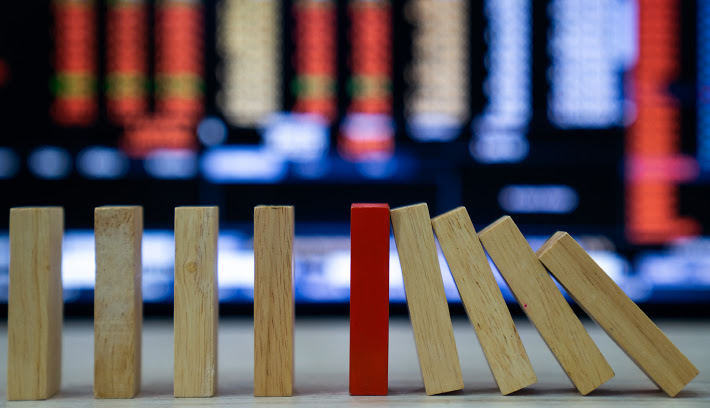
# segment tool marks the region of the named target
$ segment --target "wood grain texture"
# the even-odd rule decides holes
[[[217,360],[218,304],[217,258],[217,244],[219,229],[219,211],[217,207],[176,207],[175,212],[175,259],[174,308],[174,397],[210,397],[216,394],[218,369]]]
[[[141,248],[143,225],[143,209],[139,206],[111,207],[97,207],[94,213],[96,275],[94,294],[94,398],[132,398],[139,392],[141,380],[142,274]]]
[[[290,206],[256,206],[254,212],[254,243],[255,265],[254,294],[254,396],[291,396],[293,392],[294,366],[294,293],[293,283],[294,263],[293,249],[294,235],[294,208]]]
[[[537,378],[513,321],[512,317],[496,281],[468,213],[463,206],[432,219],[432,224],[446,258],[468,316],[474,328],[496,382],[502,394],[507,395],[537,382]]]
[[[692,380],[698,375],[699,371],[687,358],[597,264],[581,246],[566,232],[556,232],[537,252],[539,258],[581,308],[602,327],[605,331],[658,387],[671,396],[675,396]]]
[[[37,400],[49,398],[59,390],[61,381],[61,363],[63,312],[63,296],[61,276],[61,253],[64,224],[64,211],[59,207],[11,208],[9,229],[10,245],[8,323],[7,400]]]
[[[390,212],[394,234],[404,280],[405,292],[424,384],[427,395],[433,395],[462,389],[464,385],[446,297],[427,205],[423,203],[394,209]]]
[[[573,311],[513,221],[511,217],[504,216],[480,232],[479,238],[483,244],[523,310],[539,332],[565,372],[581,394],[586,395],[614,376],[614,372]]]
[[[350,297],[350,344],[349,367],[349,391],[351,395],[388,395],[388,348],[389,326],[389,276],[390,234],[390,210],[388,204],[353,204],[351,208],[351,274]]]

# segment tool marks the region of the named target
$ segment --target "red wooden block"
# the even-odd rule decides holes
[[[350,365],[349,390],[351,395],[388,395],[388,345],[389,301],[389,263],[390,217],[389,206],[385,204],[353,204],[351,208],[351,276],[350,299]]]

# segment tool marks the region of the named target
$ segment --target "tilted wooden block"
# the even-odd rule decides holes
[[[537,252],[539,258],[581,308],[601,326],[606,332],[644,372],[655,384],[670,396],[676,395],[700,372],[646,315],[596,263],[582,247],[566,232],[556,232]]]
[[[61,252],[64,227],[64,213],[61,207],[11,208],[9,229],[10,241],[8,323],[7,400],[36,400],[49,398],[59,390],[61,379],[61,364],[63,304],[63,296],[61,276]]]
[[[525,313],[533,323],[568,376],[581,394],[586,395],[614,376],[614,372],[543,266],[513,221],[509,216],[504,216],[480,232],[479,238]]]
[[[294,262],[293,250],[294,232],[294,208],[290,206],[256,206],[254,212],[254,245],[255,267],[254,292],[254,396],[291,396],[293,392],[294,362],[294,291],[293,284]]]
[[[142,288],[141,248],[143,224],[143,212],[141,206],[111,207],[96,207],[94,225],[95,231],[96,279],[94,293],[94,398],[132,398],[139,392],[141,379]]]
[[[536,376],[499,287],[491,270],[488,261],[466,209],[460,207],[433,219],[432,224],[446,258],[468,316],[475,330],[491,370],[502,394],[506,395],[537,382]]]
[[[217,207],[176,207],[175,212],[175,271],[174,294],[174,397],[209,397],[215,395],[217,388],[218,283],[217,278],[217,244],[219,229],[219,211]]]
[[[350,333],[349,390],[351,395],[387,395],[388,391],[389,288],[390,212],[388,204],[353,204],[351,208],[351,274],[350,297]]]
[[[391,210],[391,219],[398,253],[401,265],[408,307],[425,388],[428,396],[462,389],[464,385],[446,297],[427,205],[423,203]]]

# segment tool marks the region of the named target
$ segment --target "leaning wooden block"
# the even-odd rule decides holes
[[[291,396],[293,392],[294,360],[294,295],[293,284],[294,262],[293,250],[294,232],[294,208],[290,206],[256,206],[254,212],[254,244],[255,266],[254,293],[254,396]]]
[[[143,224],[143,212],[140,206],[124,207],[99,207],[95,209],[95,240],[96,280],[94,294],[94,398],[132,398],[139,392],[141,379],[141,338],[142,316],[141,263],[141,247]]]
[[[643,312],[594,261],[570,235],[565,232],[556,232],[537,252],[539,258],[581,308],[594,319],[658,387],[671,396],[675,396],[694,378],[698,375],[699,371]]]
[[[566,373],[581,394],[586,395],[614,376],[613,371],[537,257],[513,221],[509,216],[504,216],[480,232],[478,236],[525,313],[535,326]]]
[[[423,203],[415,205],[393,209],[390,214],[404,281],[405,291],[426,393],[432,395],[463,389],[463,380],[446,297],[427,205]]]
[[[491,370],[502,394],[506,395],[537,382],[536,376],[499,287],[491,270],[487,259],[465,207],[460,207],[433,219],[432,224],[437,235],[467,313],[474,328]]]
[[[61,339],[63,312],[63,296],[61,276],[61,253],[64,224],[64,215],[62,207],[49,207],[31,208],[11,208],[9,229],[10,241],[8,323],[7,400],[37,400],[49,398],[59,390],[61,379]]]
[[[218,312],[217,249],[219,213],[217,207],[176,207],[175,212],[175,271],[174,296],[174,397],[210,397],[215,395],[217,387],[217,346]]]
[[[349,390],[351,395],[387,395],[388,391],[389,286],[390,212],[388,204],[353,204],[351,208],[351,273],[350,296],[350,333]]]

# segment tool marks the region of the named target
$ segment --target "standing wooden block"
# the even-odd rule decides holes
[[[99,207],[95,209],[95,232],[96,278],[94,293],[94,398],[132,398],[139,392],[141,379],[141,331],[142,327],[141,250],[143,223],[143,211],[141,206],[129,206],[125,207]]]
[[[291,396],[293,392],[294,362],[294,297],[293,284],[294,262],[293,250],[294,232],[294,208],[290,206],[256,206],[254,212],[254,243],[255,265],[254,294],[254,396]]]
[[[59,390],[61,378],[61,339],[63,312],[63,296],[61,276],[61,253],[64,225],[64,215],[62,207],[42,207],[38,208],[11,208],[10,213],[10,248],[8,318],[7,400],[36,400],[49,398]]]
[[[670,396],[675,396],[698,374],[698,370],[644,313],[594,261],[571,236],[564,232],[556,232],[537,252],[540,259],[571,296],[606,332],[646,374],[655,384]]]
[[[469,318],[474,327],[490,368],[502,394],[507,395],[538,381],[499,287],[491,270],[487,259],[465,207],[460,207],[433,219],[432,224],[437,235]]]
[[[219,215],[217,207],[176,207],[175,212],[175,271],[174,294],[174,397],[210,397],[215,395],[217,387],[217,346],[218,312],[217,249]]]
[[[391,220],[403,275],[406,296],[424,383],[427,396],[463,389],[463,380],[446,297],[427,205],[423,203],[391,210]]]
[[[390,212],[388,204],[353,204],[351,208],[351,274],[350,297],[350,337],[349,390],[351,395],[387,395],[388,391],[389,286],[389,264]]]
[[[586,395],[614,376],[613,371],[537,257],[510,216],[504,216],[480,232],[478,236],[494,262],[522,308],[536,328],[570,379],[581,394]]]

